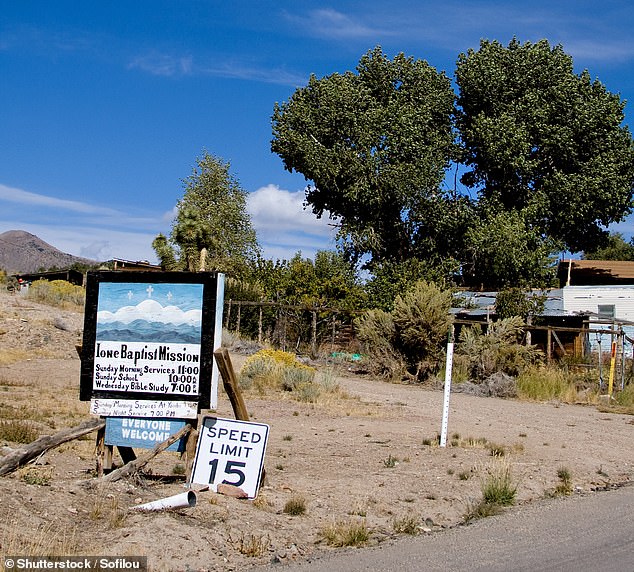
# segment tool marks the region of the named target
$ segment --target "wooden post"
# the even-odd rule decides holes
[[[241,315],[241,304],[242,303],[238,302],[238,309],[237,320],[236,333],[239,338],[240,335]]]
[[[96,438],[95,453],[96,471],[97,477],[102,477],[104,473],[105,451],[105,423],[104,426],[99,429],[98,430]]]
[[[550,327],[548,327],[547,332],[547,364],[551,364],[552,354],[552,332]]]
[[[316,357],[317,353],[317,313],[314,309],[312,312],[312,331],[311,344],[311,348],[312,358]]]
[[[228,350],[225,348],[220,348],[213,353],[223,380],[223,385],[231,403],[234,413],[235,419],[243,421],[249,421],[249,415],[241,392],[238,384],[236,375],[231,362]],[[264,483],[266,475],[266,469],[262,467],[260,486]]]
[[[258,335],[258,343],[261,344],[262,342],[263,322],[263,308],[261,305],[259,308]]]
[[[214,356],[218,365],[219,370],[223,380],[223,385],[231,403],[236,420],[249,421],[249,415],[243,397],[239,388],[237,378],[231,362],[228,350],[225,348],[220,348],[214,352]]]

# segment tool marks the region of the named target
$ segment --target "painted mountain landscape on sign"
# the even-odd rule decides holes
[[[142,341],[200,344],[201,338],[201,310],[195,309],[184,311],[175,305],[163,306],[155,300],[147,299],[134,306],[130,305],[124,306],[113,312],[108,310],[99,311],[97,315],[97,324],[96,339],[100,341]]]

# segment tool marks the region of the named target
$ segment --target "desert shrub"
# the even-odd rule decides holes
[[[455,352],[461,356],[462,363],[466,362],[471,378],[477,380],[482,380],[499,371],[515,376],[519,374],[531,365],[540,361],[541,357],[541,352],[533,346],[526,346],[519,343],[523,330],[523,320],[519,317],[512,317],[488,324],[488,328],[485,333],[480,326],[475,326],[464,328],[460,331],[459,342]]]
[[[618,405],[629,408],[634,408],[634,384],[627,384],[623,390],[615,394],[614,397]]]
[[[434,284],[422,281],[417,283],[402,297],[398,296],[395,301],[394,309],[392,313],[399,343],[409,367],[416,368],[416,377],[421,380],[438,371],[449,328],[452,322],[452,318],[449,311],[452,303],[452,295],[450,291],[443,291]]]
[[[569,469],[565,467],[559,467],[557,471],[557,475],[559,482],[552,490],[547,492],[547,496],[555,497],[562,496],[567,496],[572,494],[573,490],[572,481],[572,477],[571,473]]]
[[[482,485],[482,493],[484,502],[501,506],[509,506],[515,503],[517,488],[511,473],[511,466],[506,462],[501,462],[495,467],[494,467]]]
[[[314,382],[315,374],[315,369],[298,361],[295,355],[285,351],[265,349],[258,352],[249,357],[245,362],[240,373],[239,382],[242,387],[246,389],[253,387],[261,392],[265,392],[268,389],[289,391],[300,401],[314,402],[321,391],[320,387]]]
[[[283,367],[281,373],[281,381],[282,389],[289,391],[297,390],[303,386],[311,384],[315,376],[315,369],[304,366],[301,367],[291,366],[289,367]]]
[[[305,514],[306,510],[306,500],[301,496],[293,496],[284,504],[283,512],[292,516],[299,516]]]
[[[45,281],[47,280],[37,280],[30,285],[27,296],[32,299],[37,301],[56,306],[83,306],[85,302],[85,291],[83,287],[75,285],[63,280]]]
[[[358,338],[364,345],[369,359],[366,361],[369,369],[373,374],[390,379],[399,379],[403,377],[406,371],[406,365],[402,356],[395,346],[396,342],[396,333],[394,321],[392,315],[384,310],[377,309],[367,311],[354,321]]]
[[[359,339],[363,342],[369,357],[368,362],[372,373],[391,378],[401,378],[405,377],[422,382],[439,369],[445,341],[452,318],[449,312],[452,300],[451,292],[442,290],[432,283],[419,281],[403,296],[397,296],[391,313],[380,310],[369,310],[355,321]]]
[[[407,534],[414,535],[418,534],[421,528],[421,520],[418,516],[409,514],[399,518],[395,518],[392,524],[394,532],[400,534]]]
[[[498,514],[501,508],[515,504],[517,489],[517,485],[512,476],[510,465],[504,461],[500,461],[492,468],[487,477],[481,484],[482,497],[479,501],[467,504],[467,509],[464,515],[464,520],[468,522],[476,519]]]

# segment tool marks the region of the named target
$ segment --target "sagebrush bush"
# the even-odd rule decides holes
[[[265,349],[251,356],[246,360],[241,370],[239,380],[240,386],[246,389],[254,387],[263,393],[268,387],[269,389],[293,392],[299,400],[313,402],[320,393],[314,382],[316,370],[298,361],[294,354],[278,350]]]
[[[41,280],[37,280],[30,284],[27,294],[28,297],[34,300],[48,304],[58,306],[83,306],[85,302],[85,291],[83,287],[72,284],[64,280],[55,280],[51,281]]]
[[[365,312],[355,320],[355,326],[358,338],[365,345],[365,350],[369,357],[367,361],[369,369],[373,374],[390,379],[399,379],[404,376],[407,368],[403,357],[396,347],[396,333],[394,321],[391,314],[383,310],[373,309]]]
[[[483,332],[481,326],[472,326],[461,329],[456,352],[461,357],[462,363],[467,365],[471,378],[475,380],[482,380],[499,371],[515,377],[530,366],[541,361],[542,353],[534,346],[527,346],[519,343],[523,334],[523,320],[519,317],[514,317],[487,324],[487,331]]]
[[[444,345],[452,319],[449,311],[453,297],[450,291],[443,291],[434,284],[420,281],[402,296],[397,296],[391,313],[380,310],[369,310],[355,321],[358,337],[362,341],[369,356],[368,364],[373,373],[391,378],[407,378],[422,382],[438,370],[442,360]]]

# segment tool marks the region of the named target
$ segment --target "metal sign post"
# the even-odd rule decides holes
[[[447,439],[448,420],[452,373],[454,342],[454,326],[452,325],[449,330],[448,339],[446,360],[445,375],[444,393],[443,410],[441,428],[440,447],[445,447]]]

